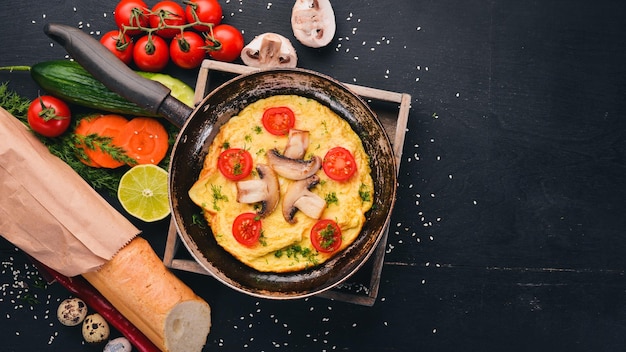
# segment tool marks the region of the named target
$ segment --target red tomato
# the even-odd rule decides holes
[[[161,37],[154,35],[146,35],[139,38],[135,44],[133,52],[133,58],[136,66],[141,70],[151,72],[157,72],[162,70],[169,63],[169,47],[166,41]]]
[[[149,23],[148,16],[148,8],[144,1],[140,0],[122,0],[115,6],[114,15],[115,23],[119,29],[123,29],[125,27],[148,27]],[[131,30],[126,30],[126,34],[133,36],[143,32],[139,29],[135,29]]]
[[[100,43],[106,47],[113,53],[122,61],[127,65],[131,64],[133,57],[133,52],[134,44],[129,36],[125,34],[123,36],[121,30],[114,30],[104,34],[100,40]]]
[[[322,219],[315,224],[311,230],[310,235],[311,242],[314,248],[319,252],[330,253],[336,251],[341,246],[342,240],[342,235],[341,230],[335,221],[328,219]]]
[[[188,23],[194,23],[198,21],[204,23],[216,25],[220,24],[223,14],[221,6],[217,0],[190,0],[185,8],[186,19]],[[210,31],[210,27],[205,25],[194,25],[193,28],[198,31],[202,32],[206,32]]]
[[[207,40],[207,46],[210,47],[208,53],[215,60],[227,62],[231,62],[240,57],[241,52],[244,46],[244,40],[243,36],[239,30],[232,26],[227,24],[221,24],[213,27],[212,34],[213,38],[209,37]]]
[[[346,149],[342,147],[334,147],[327,152],[323,160],[322,167],[327,176],[336,181],[344,181],[349,179],[357,171],[357,165],[353,155]]]
[[[230,148],[221,153],[218,158],[218,168],[225,177],[233,181],[238,181],[248,176],[252,170],[253,162],[252,158],[249,152],[243,149],[237,148]]]
[[[262,223],[259,216],[255,213],[249,212],[251,213],[243,213],[237,216],[233,223],[232,230],[234,238],[241,244],[247,246],[251,246],[258,242],[261,233]]]
[[[39,97],[31,102],[27,111],[27,121],[32,130],[39,134],[48,137],[57,137],[67,130],[71,121],[71,113],[68,105],[63,101],[52,96],[43,95]]]
[[[168,1],[161,1],[155,4],[152,8],[152,13],[149,18],[150,26],[153,28],[160,28],[165,25],[172,26],[181,26],[186,24],[185,12],[181,5],[174,1]],[[177,28],[165,28],[156,30],[156,34],[164,38],[172,38],[181,32],[181,29]]]
[[[200,66],[206,55],[206,51],[204,47],[204,38],[200,35],[194,32],[186,31],[182,34],[178,34],[170,44],[170,59],[178,66],[185,69],[192,69]]]
[[[271,107],[265,110],[262,117],[262,121],[263,125],[268,132],[274,135],[284,136],[288,134],[290,129],[294,128],[295,122],[295,117],[294,113],[291,109],[287,107],[282,106],[280,107]]]

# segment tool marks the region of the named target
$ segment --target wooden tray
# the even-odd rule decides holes
[[[351,90],[365,99],[378,116],[386,131],[392,144],[398,169],[400,164],[411,99],[410,94],[393,92],[350,84],[344,84]],[[363,267],[346,281],[331,289],[318,294],[315,296],[362,305],[371,306],[375,303],[378,293],[388,234],[387,227],[375,251]],[[205,60],[200,68],[195,90],[195,102],[199,103],[209,92],[220,84],[236,75],[250,73],[259,69],[242,65],[209,60]],[[200,264],[195,261],[185,249],[179,250],[180,240],[173,220],[171,219],[163,259],[164,264],[169,268],[207,275],[211,275]]]

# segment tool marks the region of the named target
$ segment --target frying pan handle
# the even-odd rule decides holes
[[[152,113],[161,115],[180,128],[192,113],[191,108],[170,95],[170,89],[158,82],[141,77],[120,60],[93,37],[76,28],[61,24],[48,23],[44,27],[44,33],[63,46],[70,55],[93,76],[111,90],[144,109]]]

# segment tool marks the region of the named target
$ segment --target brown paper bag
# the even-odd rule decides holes
[[[20,121],[0,107],[0,234],[13,244],[39,261],[66,276],[73,276],[95,270],[109,260],[124,246],[141,232],[104,199],[64,162],[52,154]]]

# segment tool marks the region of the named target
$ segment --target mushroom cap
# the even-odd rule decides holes
[[[319,218],[326,207],[326,201],[310,191],[319,183],[320,179],[319,176],[315,175],[293,182],[288,186],[283,199],[282,208],[283,218],[289,223],[293,224],[297,221],[294,216],[297,210],[301,210],[306,215],[313,218]]]
[[[293,159],[302,159],[304,156],[309,145],[309,140],[310,132],[303,130],[295,129],[291,128],[288,133],[288,141],[283,154],[285,157]]]
[[[329,0],[296,0],[292,10],[291,24],[294,35],[299,42],[308,47],[317,48],[328,45],[334,37],[336,29],[335,15],[333,9]]]
[[[266,153],[270,167],[279,175],[288,179],[295,180],[299,180],[304,179],[316,173],[320,168],[322,164],[322,161],[320,157],[315,155],[309,160],[287,158],[279,153],[276,149],[272,149],[266,152]]]
[[[277,206],[280,196],[280,192],[278,179],[273,170],[268,165],[262,164],[258,164],[256,168],[261,179],[256,179],[240,181],[236,183],[237,193],[237,201],[241,203],[251,204],[261,202],[261,207],[257,214],[262,217],[269,215]]]
[[[241,58],[244,64],[252,67],[265,68],[281,67],[294,68],[297,66],[297,57],[295,49],[287,38],[277,33],[264,33],[257,36],[248,44],[244,47],[241,53]]]

